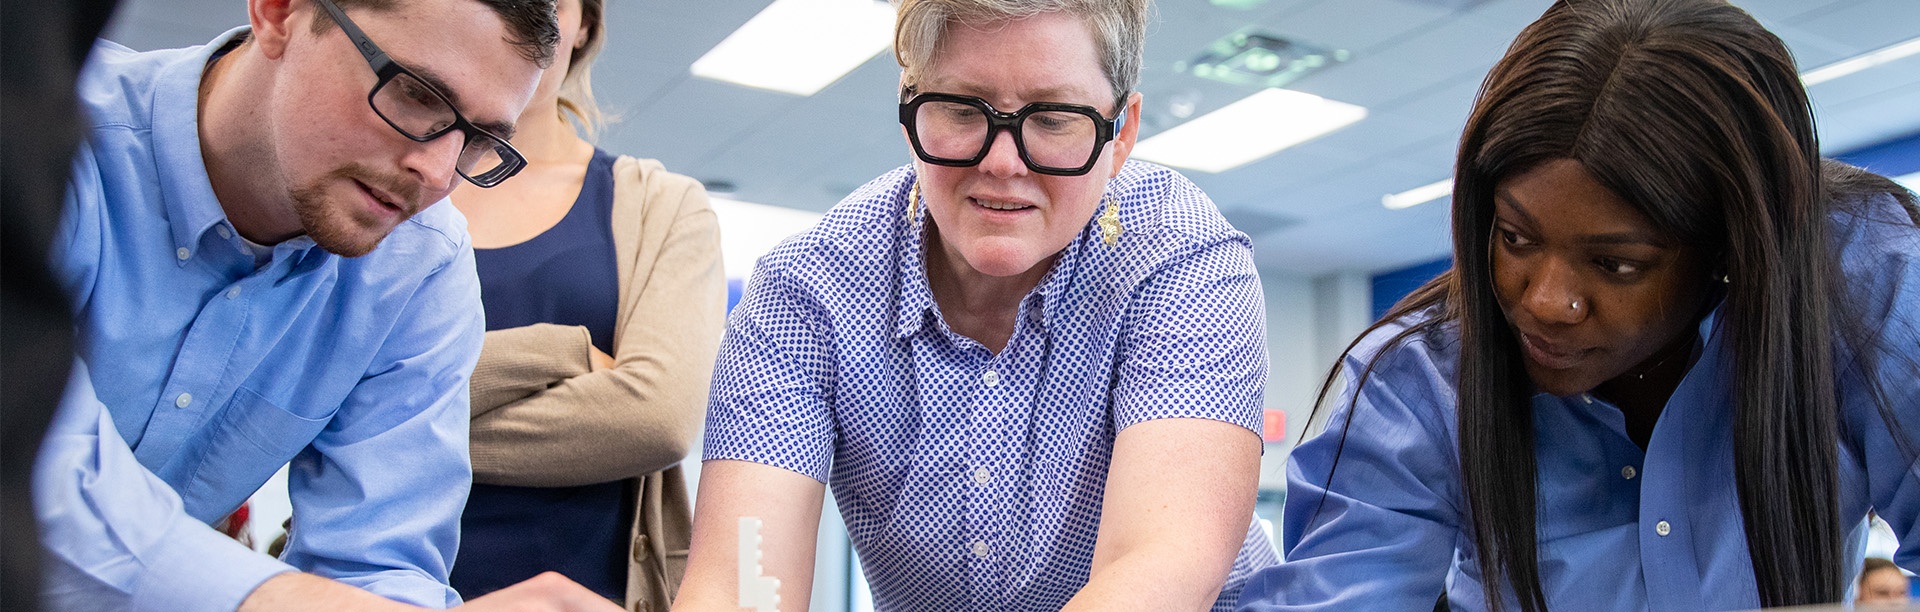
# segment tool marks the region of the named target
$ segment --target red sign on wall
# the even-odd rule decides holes
[[[1268,408],[1264,410],[1264,414],[1262,430],[1262,437],[1264,442],[1271,443],[1283,442],[1286,437],[1286,413],[1279,409]]]

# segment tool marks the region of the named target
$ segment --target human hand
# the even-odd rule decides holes
[[[453,609],[464,612],[621,612],[621,607],[555,572],[549,571],[517,584],[475,599]]]
[[[589,345],[590,357],[593,371],[615,368],[616,363],[613,357],[593,346]]]

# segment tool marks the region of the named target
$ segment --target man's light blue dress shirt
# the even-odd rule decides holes
[[[1539,482],[1539,565],[1546,602],[1555,610],[1744,610],[1760,606],[1734,480],[1730,336],[1741,331],[1718,326],[1718,312],[1700,323],[1701,348],[1690,370],[1663,410],[1645,452],[1627,436],[1621,410],[1592,395],[1533,397]],[[1374,370],[1353,401],[1342,398],[1324,433],[1296,449],[1290,459],[1284,525],[1285,563],[1254,576],[1242,597],[1243,612],[1295,610],[1427,610],[1445,588],[1454,609],[1477,610],[1485,607],[1457,459],[1456,402],[1457,335],[1450,326],[1384,347],[1405,325],[1396,322],[1369,335],[1343,363],[1348,387],[1375,354]],[[1920,229],[1889,196],[1861,202],[1861,214],[1835,213],[1833,235],[1867,330],[1882,334],[1877,378],[1904,437],[1920,443]],[[1900,535],[1899,565],[1920,569],[1920,473],[1898,448],[1849,351],[1842,351],[1839,504],[1844,528],[1860,525],[1869,507],[1876,510]],[[1846,558],[1858,562],[1862,538],[1852,537]],[[1510,588],[1505,589],[1506,609],[1520,609]]]
[[[52,258],[57,275],[73,301],[80,354],[91,370],[96,393],[138,461],[178,492],[186,514],[207,523],[230,512],[290,460],[289,488],[295,520],[284,559],[291,566],[405,602],[436,607],[457,604],[460,597],[444,584],[457,547],[458,521],[472,477],[467,461],[468,381],[483,339],[483,321],[473,257],[462,217],[444,200],[399,225],[372,253],[353,259],[327,253],[303,235],[274,246],[270,260],[258,267],[215,198],[202,161],[196,111],[198,85],[210,53],[246,30],[236,28],[203,47],[140,53],[106,42],[97,45],[78,87],[88,120]],[[125,584],[113,567],[72,559],[104,583]]]
[[[255,587],[273,575],[292,570],[289,565],[253,551],[186,513],[177,493],[138,462],[96,398],[85,367],[77,362],[61,406],[53,419],[34,468],[35,508],[49,552],[45,569],[43,602],[48,609],[82,611],[141,610],[177,612],[234,610]]]
[[[1229,226],[1198,187],[1167,168],[1131,161],[1106,187],[1117,202],[1124,232],[1114,246],[1105,245],[1092,221],[1066,246],[1043,281],[1020,302],[1012,337],[998,354],[951,330],[939,312],[925,274],[926,211],[907,216],[911,168],[892,171],[850,195],[811,230],[786,241],[760,261],[745,295],[730,317],[713,381],[704,450],[705,458],[744,460],[791,470],[831,485],[880,610],[993,611],[1057,610],[1088,581],[1116,432],[1156,418],[1197,418],[1229,422],[1258,432],[1267,366],[1262,295],[1247,237]],[[1278,561],[1270,541],[1258,525],[1250,525],[1217,607],[1227,610],[1250,572]]]

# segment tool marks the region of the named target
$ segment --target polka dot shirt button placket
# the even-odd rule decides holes
[[[979,385],[975,390],[975,424],[977,435],[971,441],[970,465],[974,466],[963,474],[974,486],[968,488],[967,522],[976,533],[990,532],[996,500],[993,490],[989,486],[992,480],[991,471],[987,466],[992,464],[999,453],[997,434],[1003,427],[1003,411],[998,408],[1002,400],[1000,371],[990,366],[981,370],[977,378]],[[977,584],[992,573],[989,558],[992,547],[983,539],[973,539],[967,546],[970,558],[968,583]]]
[[[1000,419],[1003,415],[998,408],[1000,394],[995,392],[1000,380],[1000,375],[995,369],[987,368],[978,377],[981,387],[975,394],[974,418],[976,435],[971,442],[972,450],[972,464],[979,466],[991,463],[993,455],[997,455],[994,434],[1003,428]],[[973,481],[984,486],[981,479],[987,468],[977,467],[971,471]]]

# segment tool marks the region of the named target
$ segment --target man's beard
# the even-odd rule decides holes
[[[291,190],[290,195],[304,232],[319,247],[333,254],[350,258],[365,255],[377,247],[391,229],[376,233],[370,229],[380,222],[365,216],[362,203],[357,201],[344,205],[330,205],[325,186],[339,179],[359,182],[398,199],[403,212],[397,223],[405,221],[425,206],[420,201],[418,184],[385,177],[358,163],[350,163],[326,174],[308,185]]]

